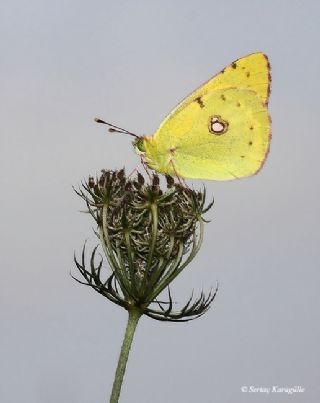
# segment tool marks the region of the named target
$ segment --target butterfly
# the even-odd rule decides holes
[[[176,177],[221,180],[230,180],[254,175],[260,170],[264,163],[268,154],[271,136],[271,120],[267,109],[271,83],[270,66],[267,56],[260,52],[248,55],[233,62],[189,95],[169,113],[153,136],[139,136],[111,124],[111,131],[119,131],[136,136],[133,147],[137,153],[150,168],[160,173]],[[107,123],[97,118],[96,122]]]

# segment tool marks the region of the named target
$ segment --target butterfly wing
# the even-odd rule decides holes
[[[178,106],[178,108],[182,107],[197,97],[201,97],[205,93],[214,91],[220,89],[231,87],[240,87],[244,89],[249,89],[255,91],[261,98],[265,104],[267,104],[270,92],[271,75],[270,74],[270,66],[268,58],[264,53],[258,52],[246,56],[235,61],[225,68],[219,73],[210,79],[182,101]]]
[[[158,136],[162,126],[175,117],[174,115],[195,99],[200,99],[203,94],[220,89],[234,87],[240,87],[244,89],[250,89],[256,92],[258,96],[260,96],[264,104],[268,104],[271,82],[270,66],[268,58],[263,52],[257,52],[236,60],[206,82],[180,102],[163,121],[154,136]]]
[[[257,172],[261,167],[269,149],[270,135],[270,119],[266,108],[270,90],[270,68],[267,56],[262,53],[255,53],[234,62],[188,96],[170,113],[153,136],[145,139],[146,158],[150,166],[159,172],[191,178],[201,178],[226,180],[251,175]],[[209,119],[217,115],[228,124],[227,130],[222,134],[212,133],[209,129]]]
[[[253,175],[260,169],[268,153],[270,138],[270,121],[267,109],[259,96],[253,91],[247,89],[227,88],[205,94],[201,98],[201,103],[193,101],[177,112],[174,118],[162,126],[160,135],[165,141],[158,141],[157,137],[149,137],[145,143],[148,164],[157,171],[176,176],[176,175],[187,178],[199,178],[221,180],[228,180]]]

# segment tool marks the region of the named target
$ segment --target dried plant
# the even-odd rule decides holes
[[[88,265],[86,257],[86,244],[83,248],[81,259],[75,259],[76,265],[84,280],[75,278],[78,282],[89,286],[108,299],[127,310],[129,314],[128,324],[121,352],[110,402],[118,402],[122,381],[134,332],[139,319],[143,314],[157,320],[176,322],[188,321],[203,315],[208,309],[216,294],[217,289],[206,296],[203,292],[196,298],[191,297],[180,310],[174,310],[169,284],[180,274],[193,259],[200,249],[203,239],[205,220],[202,216],[212,207],[213,202],[206,206],[206,191],[195,191],[174,182],[173,177],[166,177],[166,187],[162,190],[159,177],[154,174],[147,183],[139,172],[134,178],[126,176],[124,170],[114,171],[103,170],[100,176],[95,178],[91,177],[75,192],[85,200],[89,212],[97,224],[97,235],[111,270],[107,276],[102,256],[98,254],[98,244],[91,253]],[[157,297],[167,288],[169,297],[164,301]]]

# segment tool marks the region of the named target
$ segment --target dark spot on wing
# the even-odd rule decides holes
[[[251,141],[249,141],[248,144],[250,146],[252,146],[253,142]]]
[[[221,98],[224,102],[226,99],[225,95],[223,94],[222,93]]]
[[[240,107],[241,106],[240,102],[237,102],[237,107]]]
[[[243,155],[239,156],[242,158],[245,158],[245,156]]]
[[[246,75],[248,79],[250,76],[250,72],[247,72]]]
[[[205,106],[201,97],[200,95],[199,97],[195,98],[195,99],[194,101],[198,103],[201,109],[202,108]]]
[[[237,68],[237,63],[235,62],[234,61],[231,65],[232,68],[235,69]]]
[[[252,130],[255,128],[252,126],[251,125],[249,129]]]

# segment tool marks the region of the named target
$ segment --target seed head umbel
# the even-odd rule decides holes
[[[75,257],[75,263],[84,280],[75,279],[82,284],[86,284],[111,301],[128,310],[135,309],[152,318],[165,321],[186,321],[199,317],[207,311],[216,294],[217,289],[206,296],[202,291],[198,298],[191,297],[181,309],[173,310],[173,302],[169,285],[190,263],[199,251],[203,240],[205,220],[202,216],[213,206],[213,201],[206,206],[206,188],[200,191],[192,190],[178,183],[170,176],[166,176],[166,184],[162,186],[159,176],[153,175],[146,180],[140,172],[127,178],[124,168],[116,171],[102,170],[100,176],[88,178],[76,192],[86,203],[89,212],[97,224],[97,233],[105,258],[98,251],[99,245],[94,248],[89,259],[86,258],[87,248],[85,243],[80,260]],[[158,295],[167,289],[167,299],[159,301]],[[105,265],[106,260],[111,271]]]

